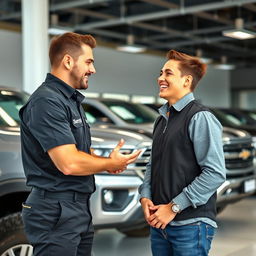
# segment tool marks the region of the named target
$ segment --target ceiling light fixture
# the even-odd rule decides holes
[[[255,38],[256,36],[256,32],[251,31],[246,29],[244,29],[244,20],[241,18],[237,18],[235,21],[235,29],[230,30],[226,30],[221,33],[224,35],[224,36],[233,38],[242,40]]]
[[[140,53],[146,51],[146,47],[145,47],[141,45],[134,44],[134,36],[131,34],[127,36],[127,44],[125,45],[118,46],[116,49],[120,51],[132,53]]]
[[[227,63],[227,56],[221,56],[221,62],[219,64],[215,64],[214,66],[216,69],[225,70],[231,70],[235,69],[235,65],[233,64],[231,64]]]

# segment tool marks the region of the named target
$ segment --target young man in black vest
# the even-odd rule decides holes
[[[153,256],[189,256],[208,255],[216,227],[216,190],[225,180],[225,166],[222,142],[222,126],[209,110],[194,99],[193,92],[197,84],[206,72],[206,65],[200,62],[198,58],[172,50],[167,53],[168,60],[163,67],[158,78],[159,96],[169,101],[159,109],[160,116],[155,123],[151,158],[148,164],[143,184],[140,186],[141,202],[146,220],[151,227],[151,245]]]

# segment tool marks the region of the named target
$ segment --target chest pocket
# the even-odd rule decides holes
[[[71,125],[71,129],[76,141],[77,147],[80,150],[89,153],[90,149],[91,143],[90,126],[87,124],[85,119],[81,119],[84,118],[79,115],[74,115],[72,116]]]

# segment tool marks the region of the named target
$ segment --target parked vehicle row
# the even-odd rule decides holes
[[[252,135],[252,137],[256,147],[256,120],[255,120],[249,115],[249,111],[235,109],[227,108],[211,108],[211,109],[214,114],[220,121],[223,125],[238,129],[241,129],[246,131]]]
[[[118,140],[122,137],[126,142],[122,149],[122,153],[130,153],[136,149],[142,149],[142,153],[134,164],[129,165],[126,171],[118,175],[111,175],[107,173],[95,174],[96,190],[91,199],[91,207],[94,218],[94,225],[96,229],[107,228],[115,228],[127,235],[134,236],[147,235],[148,231],[139,202],[138,188],[142,182],[145,171],[145,166],[149,159],[151,153],[152,135],[153,124],[158,115],[155,111],[141,104],[134,104],[118,100],[96,99],[86,99],[83,103],[87,118],[91,125],[92,147],[97,155],[107,156],[115,146]],[[21,204],[26,198],[30,190],[25,183],[25,178],[21,161],[18,112],[21,106],[26,102],[28,95],[9,88],[0,88],[0,201],[1,205],[0,216],[0,256],[16,255],[23,250],[30,252],[31,248],[27,241],[23,231],[23,226],[20,213],[21,209]],[[255,173],[253,162],[255,150],[252,144],[252,138],[247,132],[225,127],[223,133],[223,143],[227,172],[227,181],[218,189],[217,204],[219,213],[228,205],[254,193],[255,189]]]
[[[145,235],[149,232],[144,229],[146,225],[138,199],[139,197],[138,188],[142,182],[141,174],[144,170],[150,154],[152,139],[145,134],[114,127],[106,129],[98,127],[91,127],[92,141],[92,147],[97,155],[107,156],[122,137],[126,142],[121,151],[124,153],[129,153],[137,149],[141,149],[142,153],[134,164],[128,166],[127,170],[121,174],[115,175],[107,173],[108,172],[95,175],[96,187],[96,192],[92,195],[91,202],[92,215],[94,216],[94,225],[95,229],[104,228],[115,228],[126,235],[135,236]],[[0,88],[0,194],[0,256],[18,255],[22,252],[27,251],[27,255],[32,255],[31,247],[27,241],[23,231],[23,224],[21,218],[21,205],[26,199],[31,189],[27,187],[21,159],[20,144],[19,118],[18,112],[22,105],[26,102],[28,95],[9,88]]]
[[[236,202],[243,198],[248,196],[254,193],[256,189],[256,175],[255,168],[253,164],[253,160],[255,155],[255,149],[253,144],[252,138],[248,132],[226,127],[228,123],[224,123],[221,119],[218,120],[224,125],[222,138],[227,172],[227,181],[217,190],[217,208],[218,212],[222,211],[228,204]],[[148,135],[152,137],[153,120],[155,120],[158,115],[157,110],[160,106],[152,104],[148,106],[126,102],[120,100],[106,99],[87,99],[83,104],[86,115],[92,117],[95,125],[101,117],[101,123],[104,119],[105,127],[111,127],[111,125],[115,125],[119,127],[140,128],[142,134],[148,131]],[[140,116],[147,116],[147,118],[143,118],[139,119]]]

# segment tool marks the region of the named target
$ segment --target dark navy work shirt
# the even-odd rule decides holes
[[[87,123],[85,115],[81,105],[84,96],[76,90],[61,80],[51,74],[47,74],[46,80],[31,96],[28,102],[20,109],[21,127],[21,134],[22,156],[24,169],[27,180],[27,185],[44,189],[50,191],[74,191],[87,193],[91,193],[95,191],[94,175],[84,176],[79,176],[65,175],[56,168],[48,154],[48,150],[57,146],[68,144],[75,144],[78,150],[85,152],[90,154],[91,141],[90,128]]]

